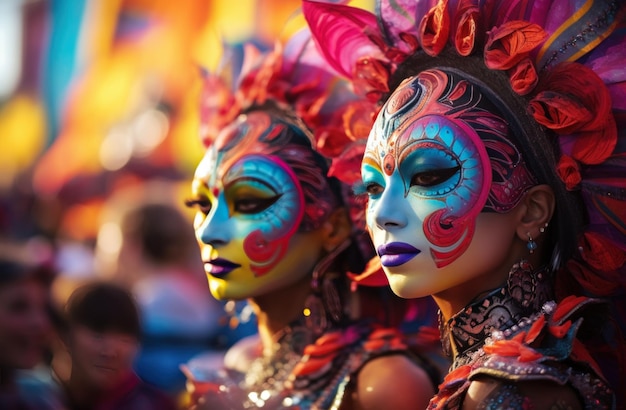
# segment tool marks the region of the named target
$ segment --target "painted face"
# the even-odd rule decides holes
[[[134,336],[114,331],[99,332],[81,325],[76,325],[71,331],[70,347],[69,351],[72,359],[72,372],[77,374],[85,383],[99,391],[105,391],[113,388],[124,380],[132,371],[132,365],[138,350],[138,342]]]
[[[207,152],[198,167],[192,185],[193,203],[198,209],[194,225],[212,294],[219,299],[240,299],[258,296],[291,284],[310,274],[321,254],[322,241],[318,226],[332,208],[332,204],[323,193],[329,191],[323,180],[323,172],[313,164],[310,145],[294,143],[294,127],[263,112],[255,112],[244,116],[223,132]],[[320,188],[317,208],[309,206],[312,200],[306,198],[314,195],[315,185]]]
[[[45,287],[41,284],[34,280],[18,280],[13,283],[0,286],[0,366],[10,368],[30,368],[37,364],[42,357],[43,351],[50,329],[50,324],[46,306],[47,297]]]
[[[369,138],[362,166],[363,185],[368,194],[367,221],[371,235],[393,290],[402,297],[416,297],[437,293],[466,281],[499,265],[514,237],[511,225],[495,222],[506,217],[506,213],[517,204],[526,190],[534,184],[516,148],[509,140],[507,123],[476,85],[457,75],[438,70],[429,70],[407,80],[393,93],[379,115]]]

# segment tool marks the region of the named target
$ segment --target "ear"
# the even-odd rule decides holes
[[[517,229],[517,235],[523,241],[528,241],[530,237],[534,239],[539,238],[549,224],[554,213],[555,205],[555,197],[552,188],[547,185],[537,185],[528,190],[518,207],[519,217]]]
[[[333,250],[343,242],[351,235],[352,227],[346,208],[340,208],[333,211],[329,217],[324,223],[321,229],[324,237],[324,247],[327,252],[329,252]]]

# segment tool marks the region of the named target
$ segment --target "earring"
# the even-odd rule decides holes
[[[541,275],[541,273],[535,274],[532,265],[526,260],[522,259],[519,263],[514,264],[509,273],[507,284],[509,294],[525,308],[534,305],[534,301],[536,296],[537,282],[537,275]]]
[[[317,335],[321,335],[329,326],[329,319],[337,323],[342,318],[342,307],[340,297],[334,285],[332,275],[326,274],[336,257],[348,247],[350,240],[348,239],[335,248],[319,261],[313,270],[311,286],[312,291],[305,301],[305,306],[303,312],[305,319],[305,325]]]
[[[530,254],[533,254],[534,252],[537,248],[537,244],[533,239],[529,232],[527,232],[528,237],[527,248],[528,249]]]
[[[539,229],[540,233],[544,233],[547,227],[548,227],[548,223],[546,222],[543,227],[542,227]]]

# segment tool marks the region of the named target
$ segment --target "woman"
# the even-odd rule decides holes
[[[558,0],[542,2],[405,1],[379,2],[377,15],[344,6],[307,2],[303,8],[312,31],[330,64],[352,78],[355,85],[384,102],[368,139],[362,164],[362,191],[368,195],[367,225],[393,292],[406,298],[431,295],[439,307],[442,347],[453,359],[451,370],[428,408],[612,408],[615,398],[611,389],[623,386],[615,373],[624,371],[614,359],[601,369],[596,362],[618,355],[624,348],[624,339],[617,335],[602,340],[610,314],[592,296],[615,296],[613,318],[622,320],[626,240],[623,229],[623,129],[615,124],[624,118],[617,115],[624,100],[626,41],[624,34],[624,6],[610,1],[571,2]]]
[[[251,361],[230,365],[230,376],[222,378],[199,402],[207,407],[240,408],[260,407],[271,408],[413,408],[417,402],[426,405],[434,390],[427,362],[410,354],[396,331],[381,329],[369,320],[356,320],[361,302],[350,291],[346,273],[360,274],[365,268],[364,252],[372,245],[362,245],[348,213],[347,190],[335,177],[329,177],[328,161],[319,151],[342,151],[341,145],[351,141],[345,135],[367,129],[371,120],[371,104],[357,99],[332,73],[322,66],[307,37],[298,34],[282,50],[281,46],[251,64],[252,69],[244,73],[235,92],[230,91],[221,76],[207,75],[202,111],[207,151],[196,171],[188,204],[197,209],[194,225],[211,292],[218,299],[248,300],[257,317],[260,345],[238,357],[252,357]],[[390,386],[386,380],[377,376],[401,376],[398,386]],[[396,388],[404,384],[414,386],[403,395],[396,394]],[[383,304],[378,302],[379,313],[384,313]],[[364,127],[358,114],[364,114]]]
[[[36,378],[20,378],[19,370],[32,368],[43,363],[44,355],[48,347],[52,330],[50,312],[49,285],[53,278],[52,271],[44,264],[35,263],[41,256],[39,247],[31,246],[0,241],[0,408],[19,410],[57,408],[54,390],[51,383],[42,383]]]

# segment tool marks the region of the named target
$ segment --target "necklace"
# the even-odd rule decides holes
[[[313,342],[312,332],[299,321],[286,327],[274,336],[275,341],[268,352],[253,361],[240,386],[247,394],[246,402],[243,407],[263,407],[276,408],[282,400],[281,393],[287,380],[295,367],[300,362],[305,347]]]
[[[482,347],[494,331],[505,331],[509,329],[516,329],[520,322],[541,310],[542,305],[552,298],[551,291],[551,276],[545,269],[533,270],[528,261],[522,261],[512,267],[506,284],[502,287],[494,290],[486,296],[475,301],[445,322],[439,311],[439,323],[442,346],[445,354],[453,359],[453,369],[462,365],[475,361],[482,353]]]

